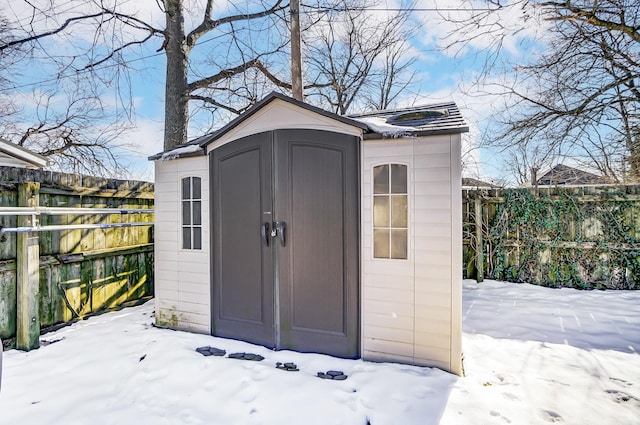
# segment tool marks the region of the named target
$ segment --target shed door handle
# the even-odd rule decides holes
[[[270,225],[269,222],[264,222],[261,227],[261,235],[263,240],[264,246],[269,247],[270,234],[269,229]]]
[[[279,221],[275,223],[274,222],[276,229],[277,227],[277,232],[280,240],[281,246],[285,247],[285,235],[286,223],[283,221]]]

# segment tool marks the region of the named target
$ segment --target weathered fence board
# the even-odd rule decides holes
[[[130,301],[153,296],[153,226],[39,232],[40,265],[39,270],[39,320],[42,327],[64,322]],[[153,209],[153,184],[149,183],[96,178],[69,174],[4,167],[0,167],[0,206],[18,206],[17,185],[26,182],[40,182],[39,205],[45,207],[81,207],[98,208]],[[0,244],[0,338],[10,338],[16,335],[17,301],[16,268],[16,233],[0,233],[3,240]],[[39,215],[40,225],[84,223],[153,222],[153,213],[134,213],[136,214]],[[16,216],[0,216],[0,226],[17,227]]]
[[[523,281],[550,286],[568,286],[582,288],[611,288],[640,289],[640,185],[621,186],[553,187],[515,189],[463,190],[463,255],[465,277],[480,278],[486,277],[511,281]],[[476,252],[482,248],[482,256]]]

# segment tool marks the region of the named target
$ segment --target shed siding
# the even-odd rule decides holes
[[[440,367],[458,374],[461,370],[460,355],[461,322],[460,315],[461,257],[458,253],[461,236],[459,231],[461,216],[459,135],[442,135],[415,139],[369,140],[362,142],[362,256],[362,348],[364,358],[372,360],[390,360]],[[407,260],[374,259],[372,236],[372,170],[374,166],[387,163],[408,164],[409,218],[409,252]]]
[[[156,320],[158,325],[201,333],[210,333],[210,285],[209,202],[209,177],[207,156],[167,161],[156,161],[155,184],[156,208],[155,221],[155,268]],[[202,250],[181,250],[181,180],[186,177],[198,177],[202,179],[201,193],[202,201]]]
[[[372,140],[362,142],[362,183],[361,194],[362,244],[361,248],[362,270],[362,358],[373,360],[393,360],[410,363],[414,362],[415,305],[412,238],[413,176],[413,152],[412,141],[396,140]],[[409,258],[405,260],[374,259],[372,227],[373,215],[373,167],[391,162],[408,165],[409,217]]]

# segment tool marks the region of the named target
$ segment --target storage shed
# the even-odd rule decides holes
[[[461,134],[469,130],[453,102],[349,117],[339,116],[274,92],[218,131],[155,156],[155,267],[156,321],[157,325],[243,340],[274,348],[437,367],[461,374],[461,171],[460,154]]]

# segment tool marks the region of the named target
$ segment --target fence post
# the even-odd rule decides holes
[[[478,283],[483,282],[484,278],[484,257],[483,252],[482,213],[482,196],[478,190],[474,199],[475,207],[475,228],[476,238],[475,251],[476,279]]]
[[[16,342],[16,348],[27,351],[39,347],[40,322],[39,317],[39,240],[37,232],[17,233],[17,245],[16,258],[17,304]],[[40,183],[23,183],[18,185],[18,207],[38,207]],[[27,227],[36,225],[34,221],[35,216],[18,216],[18,227]]]

